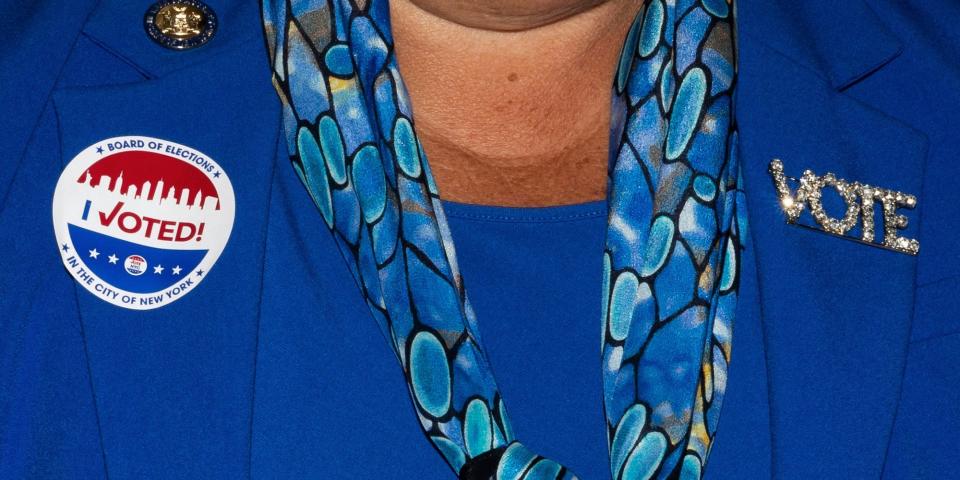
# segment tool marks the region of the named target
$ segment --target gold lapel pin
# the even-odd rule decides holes
[[[152,5],[147,11],[144,17],[144,27],[149,37],[157,43],[167,48],[178,50],[185,50],[198,47],[209,41],[215,33],[217,28],[217,17],[211,8],[201,1],[197,0],[160,0]]]

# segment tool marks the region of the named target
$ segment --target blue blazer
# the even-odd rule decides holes
[[[750,411],[725,415],[707,472],[743,472],[741,478],[946,478],[960,461],[954,438],[960,424],[960,320],[950,299],[960,286],[960,259],[952,235],[960,226],[954,183],[960,178],[960,62],[960,35],[955,28],[960,5],[950,0],[738,0],[739,86],[736,108],[740,129],[740,153],[753,242],[744,261],[743,314],[760,321],[736,334],[728,401],[751,405]],[[87,363],[90,347],[79,338],[97,338],[102,346],[149,337],[221,335],[238,340],[210,355],[210,366],[249,362],[260,325],[236,318],[257,309],[263,278],[236,281],[261,268],[271,220],[261,206],[277,195],[273,159],[288,156],[280,132],[280,113],[264,59],[259,12],[254,2],[209,1],[224,27],[213,42],[186,55],[160,49],[144,36],[141,19],[148,2],[75,0],[68,2],[3,2],[0,30],[11,40],[0,51],[0,146],[5,155],[0,164],[0,293],[0,478],[102,478],[108,474],[101,444],[118,441],[101,433],[98,424],[122,425],[136,420],[96,409],[96,392],[110,396],[109,386],[97,385],[82,364],[110,375],[124,365]],[[151,311],[167,330],[146,321],[135,327],[97,322],[116,308],[77,290],[53,245],[49,216],[53,188],[64,164],[78,151],[103,138],[132,132],[164,138],[189,138],[200,151],[213,152],[229,172],[237,194],[237,217],[230,243],[204,287],[225,293],[220,305],[206,307],[207,323]],[[910,256],[787,224],[767,167],[774,158],[782,159],[789,175],[799,177],[805,169],[917,195],[918,202],[902,235],[920,240],[920,255]],[[249,411],[250,378],[225,370],[221,392],[225,410]],[[248,448],[187,442],[180,452],[204,469],[200,452],[216,455],[250,454]],[[214,419],[177,411],[213,432],[246,430],[250,417]],[[247,464],[232,470],[202,470],[197,476],[240,478],[251,471]],[[739,358],[736,345],[743,335],[755,337],[762,348]],[[139,392],[146,397],[180,387],[162,379]],[[183,364],[172,353],[165,368],[185,372],[204,366]],[[150,473],[112,458],[117,472]],[[48,417],[83,419],[56,426],[37,420]],[[412,439],[420,435],[415,423],[404,417]],[[126,345],[131,352],[147,352],[148,345]],[[336,302],[331,312],[353,310]],[[348,275],[326,280],[350,282]],[[800,221],[811,225],[808,211]]]
[[[960,5],[947,1],[850,0],[841,2],[740,0],[739,5],[740,80],[737,103],[743,173],[755,250],[769,405],[771,472],[777,478],[936,478],[953,476],[958,453],[946,446],[960,425],[960,373],[952,367],[960,357],[960,319],[949,301],[960,282],[956,244],[951,237],[960,222],[954,182],[960,173],[960,145],[957,134],[960,36],[950,24],[960,17]],[[788,174],[799,177],[805,169],[917,195],[917,209],[900,211],[910,218],[904,236],[920,240],[920,253],[915,258],[786,224],[767,167],[773,158],[783,159]]]

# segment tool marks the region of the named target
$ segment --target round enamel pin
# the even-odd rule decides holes
[[[90,146],[74,157],[62,172],[55,191],[52,210],[55,233],[64,265],[77,282],[98,298],[124,308],[143,310],[165,306],[183,297],[203,280],[226,246],[233,226],[235,212],[234,193],[229,178],[219,165],[207,155],[184,145],[150,137],[128,136],[107,139]]]
[[[181,50],[191,49],[203,45],[213,37],[217,28],[217,18],[213,10],[204,3],[198,0],[160,0],[152,5],[147,11],[144,17],[144,26],[149,37],[159,44],[170,49]]]

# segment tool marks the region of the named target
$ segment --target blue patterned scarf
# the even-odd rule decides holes
[[[733,13],[729,0],[645,0],[626,37],[614,82],[608,192],[608,225],[604,255],[602,366],[611,473],[614,479],[700,478],[715,434],[726,383],[744,223],[735,213],[744,212],[738,188],[737,142],[732,107],[735,72]],[[454,245],[427,159],[415,132],[411,106],[398,70],[391,39],[388,0],[263,0],[263,19],[274,83],[283,104],[286,135],[292,163],[338,243],[372,314],[399,358],[420,423],[428,439],[462,479],[570,479],[576,476],[563,466],[530,451],[514,438],[506,408],[491,370],[459,270]]]

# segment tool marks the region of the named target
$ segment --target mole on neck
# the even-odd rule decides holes
[[[610,119],[610,91],[623,38],[639,7],[639,0],[392,0],[391,15],[398,62],[413,103],[418,132],[442,197],[456,202],[510,206],[543,206],[579,203],[604,198]]]

